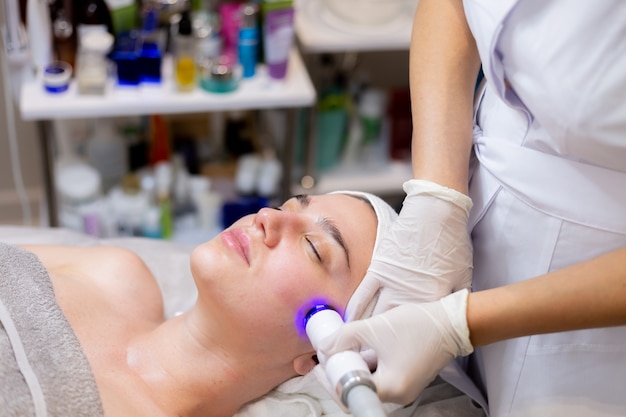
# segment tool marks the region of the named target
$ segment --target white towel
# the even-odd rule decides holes
[[[263,397],[244,406],[234,417],[341,417],[350,417],[350,414],[346,414],[319,382],[312,371],[304,376],[296,377],[283,383]],[[384,409],[389,415],[401,407],[395,404],[383,404]]]
[[[309,372],[307,375],[293,378],[283,383],[263,397],[244,406],[234,417],[319,417],[323,416],[336,417],[343,417],[347,416],[335,402],[317,380],[313,372]]]
[[[282,384],[263,397],[248,404],[238,411],[233,417],[352,417],[342,410],[318,381],[313,371],[304,376],[294,378]],[[424,391],[417,400],[405,407],[389,403],[382,404],[384,409],[389,417],[485,417],[485,413],[466,395],[440,378],[436,378]]]

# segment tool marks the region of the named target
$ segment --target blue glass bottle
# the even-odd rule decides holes
[[[116,45],[113,54],[113,59],[116,64],[118,85],[125,86],[137,86],[140,81],[140,71],[138,61],[138,44],[140,41],[138,31],[129,31],[121,32],[116,39]]]
[[[162,63],[162,53],[160,45],[157,27],[157,22],[158,18],[157,11],[153,9],[148,9],[144,15],[144,22],[141,43],[139,51],[138,62],[141,83],[160,83],[162,79],[161,69]]]

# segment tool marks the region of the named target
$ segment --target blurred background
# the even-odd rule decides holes
[[[6,0],[0,11],[3,35],[0,129],[0,224],[11,225],[62,226],[101,236],[136,235],[195,242],[207,239],[244,213],[278,202],[290,194],[324,192],[347,188],[374,192],[398,207],[402,199],[401,183],[410,177],[409,157],[411,124],[408,85],[408,50],[415,0],[374,1],[360,0],[243,1],[123,0]],[[121,97],[129,97],[131,104],[139,93],[142,99],[125,110],[116,107]],[[25,41],[25,54],[19,53],[20,41]]]

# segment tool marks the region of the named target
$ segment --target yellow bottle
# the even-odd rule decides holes
[[[195,40],[192,34],[192,25],[188,10],[185,10],[182,14],[178,29],[175,45],[175,80],[179,91],[190,91],[194,89],[196,85],[196,69],[194,56],[195,50]]]
[[[194,60],[191,56],[183,56],[178,58],[176,62],[175,73],[176,80],[177,86],[180,91],[189,91],[194,89],[196,85],[196,68]]]

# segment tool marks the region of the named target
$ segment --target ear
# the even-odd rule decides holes
[[[311,371],[315,366],[318,362],[313,358],[316,358],[316,354],[313,350],[309,352],[304,354],[297,357],[293,360],[293,367],[295,371],[298,375],[304,375]]]

